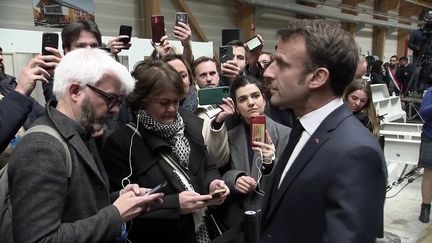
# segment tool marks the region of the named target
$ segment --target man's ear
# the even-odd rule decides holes
[[[318,67],[313,73],[312,79],[310,80],[309,84],[309,88],[314,89],[316,89],[324,86],[328,84],[329,80],[329,72],[327,68],[323,67]]]
[[[82,88],[78,83],[71,83],[68,90],[72,101],[74,102],[78,102],[80,100],[80,96],[82,96],[83,95]]]

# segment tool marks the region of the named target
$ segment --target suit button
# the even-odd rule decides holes
[[[97,185],[97,188],[100,190],[104,189],[103,188],[103,186],[101,185]]]
[[[266,234],[267,239],[268,238],[272,238],[272,235],[270,234]]]

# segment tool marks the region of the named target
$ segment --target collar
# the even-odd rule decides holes
[[[66,137],[71,137],[74,133],[78,133],[81,138],[85,141],[89,140],[91,136],[91,134],[85,130],[85,128],[80,124],[76,121],[67,116],[56,109],[54,106],[57,103],[51,99],[46,105],[46,110],[48,115],[50,119],[53,123],[58,129],[60,131],[64,131],[65,138]]]
[[[325,105],[317,109],[310,112],[299,118],[300,123],[301,123],[305,130],[309,135],[312,135],[317,129],[322,122],[328,115],[339,107],[344,104],[341,98],[336,98],[331,101]]]

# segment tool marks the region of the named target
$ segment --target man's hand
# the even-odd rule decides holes
[[[190,27],[187,25],[181,22],[178,22],[179,26],[175,25],[173,29],[173,37],[181,41],[181,43],[183,47],[188,46],[192,45],[191,44],[192,33]]]
[[[230,97],[226,98],[223,98],[223,103],[218,106],[223,110],[219,113],[218,113],[215,119],[216,122],[221,123],[225,121],[226,119],[234,114],[235,114],[234,102],[233,101]]]
[[[209,186],[209,190],[210,194],[215,191],[220,189],[224,189],[225,191],[225,193],[220,196],[216,198],[211,198],[211,200],[207,201],[207,205],[219,205],[223,203],[226,198],[230,193],[230,191],[228,187],[223,180],[220,180],[216,179],[211,182]]]
[[[47,78],[51,76],[49,72],[45,69],[54,69],[57,65],[61,58],[54,55],[47,55],[45,56],[40,54],[30,60],[30,61],[22,70],[15,89],[18,92],[26,96],[30,95],[30,93],[35,89],[36,81],[40,80],[47,83],[48,82]]]
[[[154,203],[159,203],[162,201],[163,193],[157,193],[149,195],[139,196],[138,197],[134,191],[129,191],[125,193],[122,193],[119,197],[113,204],[119,211],[122,222],[126,222],[133,218],[137,216],[144,211],[149,211],[150,209],[149,204],[153,202]]]
[[[222,63],[221,68],[221,75],[226,77],[231,81],[235,80],[235,79],[241,75],[241,69],[238,67],[236,62],[232,60],[228,60],[226,63]]]
[[[131,42],[125,45],[122,39],[127,38],[129,38],[129,36],[125,35],[121,35],[116,37],[115,37],[110,40],[109,41],[107,45],[108,48],[110,48],[112,54],[115,55],[116,55],[121,52],[122,49],[129,49],[131,45]]]

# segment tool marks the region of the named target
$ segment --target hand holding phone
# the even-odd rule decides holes
[[[132,26],[121,25],[119,29],[119,36],[127,36],[129,37],[120,39],[126,47],[122,48],[123,49],[129,49],[129,47],[127,46],[130,42],[132,33]]]
[[[254,146],[253,143],[254,142],[260,142],[265,143],[266,139],[266,123],[265,116],[263,115],[258,115],[254,116],[251,116],[250,121],[250,127],[251,145]]]
[[[58,49],[58,47],[59,35],[56,33],[43,33],[42,36],[42,55],[54,55],[54,54],[46,50],[45,51],[45,47],[49,47],[53,48]]]
[[[210,193],[211,197],[212,195],[212,199],[216,199],[222,197],[222,195],[226,193],[226,189],[218,189]]]
[[[258,36],[254,36],[254,37],[245,42],[247,49],[251,52],[253,52],[257,50],[261,47],[263,46],[263,44],[261,40]]]
[[[149,191],[146,193],[145,194],[145,195],[149,195],[160,192],[162,189],[166,187],[167,183],[167,181],[163,182],[165,183],[162,183],[157,186],[153,188]]]
[[[187,13],[183,12],[177,12],[176,14],[176,18],[175,25],[178,26],[180,25],[177,23],[181,22],[187,25],[188,25],[188,17]]]

